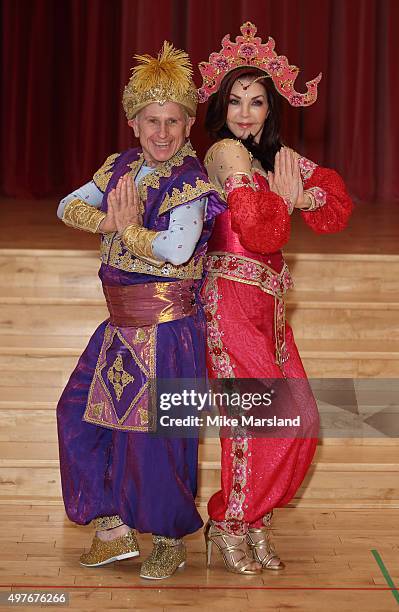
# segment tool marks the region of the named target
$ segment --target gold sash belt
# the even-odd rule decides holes
[[[110,315],[110,321],[112,325],[120,327],[143,327],[180,319],[193,314],[196,308],[195,295],[194,291],[195,287],[192,280],[167,282],[159,283],[160,282],[123,286],[109,286],[103,285],[103,289]]]

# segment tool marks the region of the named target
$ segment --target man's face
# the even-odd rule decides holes
[[[191,127],[196,119],[188,117],[182,107],[178,104],[174,102],[168,102],[162,105],[156,102],[154,102],[143,108],[134,119],[131,120],[127,123],[133,128],[135,136],[139,138],[146,162],[151,166],[155,166],[170,159],[185,144],[185,139],[189,136]]]

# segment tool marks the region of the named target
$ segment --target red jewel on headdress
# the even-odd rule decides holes
[[[200,62],[199,67],[203,80],[202,86],[198,91],[199,101],[204,102],[214,93],[218,90],[223,79],[227,73],[236,68],[244,66],[259,68],[271,78],[278,92],[287,99],[292,106],[309,106],[317,100],[317,86],[321,79],[321,73],[313,80],[306,82],[307,92],[302,94],[294,90],[294,86],[299,70],[296,66],[289,64],[286,56],[278,56],[274,49],[275,45],[274,39],[269,37],[267,43],[262,43],[261,37],[256,37],[257,27],[250,22],[246,22],[240,28],[242,36],[236,36],[236,42],[231,42],[229,33],[222,40],[222,49],[218,52],[213,52],[210,56],[208,62]]]

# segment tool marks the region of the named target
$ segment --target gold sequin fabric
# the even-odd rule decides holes
[[[156,258],[153,253],[152,244],[159,232],[147,229],[143,227],[133,224],[126,227],[123,233],[123,242],[127,249],[135,256],[146,261],[155,266],[162,266],[165,262]]]
[[[92,206],[77,198],[78,199],[73,200],[65,207],[62,219],[65,224],[72,227],[93,233],[97,233],[99,231],[99,227],[106,215]]]
[[[150,555],[141,566],[140,577],[150,579],[162,579],[167,578],[173,574],[177,569],[185,563],[186,559],[186,549],[182,540],[168,538],[161,536],[153,536],[153,549]]]
[[[139,546],[133,530],[130,530],[127,534],[110,541],[102,541],[96,535],[94,538],[89,552],[81,555],[80,562],[82,565],[91,567],[103,565],[119,560],[135,557],[139,555]]]

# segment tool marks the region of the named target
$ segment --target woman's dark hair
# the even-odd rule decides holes
[[[258,81],[265,88],[269,109],[259,143],[255,143],[252,135],[241,141],[250,153],[261,162],[263,168],[267,171],[274,171],[274,156],[282,145],[280,138],[280,102],[278,95],[270,78],[267,77]],[[206,113],[205,126],[210,136],[214,141],[226,138],[238,139],[228,128],[226,122],[231,89],[235,81],[246,77],[257,78],[266,73],[257,68],[242,67],[232,71],[224,78],[218,91],[211,96]]]

